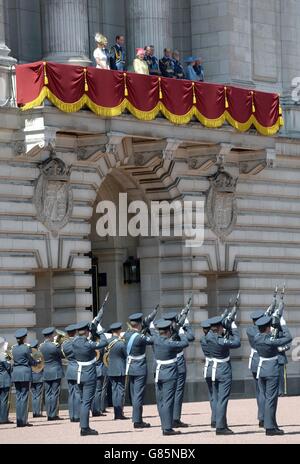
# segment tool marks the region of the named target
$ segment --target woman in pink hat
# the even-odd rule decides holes
[[[144,60],[145,52],[143,48],[137,48],[136,51],[136,57],[134,60],[133,65],[135,73],[140,74],[149,75],[149,68],[147,62]]]

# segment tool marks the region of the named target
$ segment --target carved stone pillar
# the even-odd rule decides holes
[[[135,49],[147,45],[153,44],[155,47],[157,56],[162,56],[163,50],[166,46],[172,48],[172,0],[153,0],[150,2],[146,0],[127,0],[126,7],[127,16],[126,27],[126,33],[128,48],[129,59],[131,60],[135,55]]]
[[[0,105],[11,105],[12,91],[12,75],[11,66],[15,64],[16,60],[9,56],[10,50],[7,46],[5,42],[5,19],[4,4],[3,0],[0,0]]]
[[[88,11],[88,5],[87,0],[66,0],[62,1],[52,0],[42,0],[42,19],[43,41],[43,49],[44,59],[48,61],[54,61],[62,63],[77,64],[84,66],[90,64],[89,55]]]

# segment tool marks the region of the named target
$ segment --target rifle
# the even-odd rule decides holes
[[[142,331],[141,331],[143,335],[150,334],[150,324],[154,321],[156,317],[160,306],[159,307],[159,303],[152,312],[152,313],[143,319],[142,326]]]
[[[173,331],[172,338],[174,339],[178,339],[180,329],[185,325],[185,322],[190,311],[192,303],[192,297],[190,297],[187,304],[186,305],[181,311],[179,315],[180,316],[177,316],[174,326],[172,326],[172,333]]]
[[[226,308],[221,316],[222,318],[222,326],[223,324],[223,323],[229,314],[230,310],[230,308],[232,305],[232,297],[231,297],[228,304],[227,308]]]
[[[272,324],[273,331],[273,335],[271,336],[275,339],[279,337],[279,333],[282,329],[281,328],[280,322],[281,318],[283,315],[284,307],[284,303],[283,299],[284,299],[286,284],[285,286],[285,282],[284,285],[282,289],[281,294],[279,305],[278,307],[273,314],[271,326]]]
[[[278,287],[277,283],[274,291],[273,298],[271,305],[270,305],[265,313],[265,316],[267,316],[271,317],[275,310],[277,305],[277,303]]]
[[[236,298],[235,303],[232,309],[229,313],[225,318],[222,323],[223,326],[225,330],[225,334],[224,337],[228,339],[231,334],[232,336],[232,326],[233,322],[235,322],[237,315],[237,311],[239,304],[240,296],[240,292],[239,292]]]
[[[99,323],[101,325],[103,318],[105,304],[107,303],[109,297],[109,293],[108,291],[104,299],[96,317],[93,320],[90,325],[90,330],[92,337],[92,338],[94,341],[97,337],[98,327]]]

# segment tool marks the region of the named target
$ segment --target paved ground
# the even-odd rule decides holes
[[[96,437],[79,437],[79,425],[68,422],[66,410],[59,413],[66,420],[58,422],[47,422],[46,418],[32,419],[30,413],[30,420],[36,427],[16,429],[15,424],[9,425],[0,425],[0,443],[21,444],[37,443],[44,444],[78,444],[82,443],[125,444],[166,444],[219,443],[300,443],[300,397],[279,398],[278,415],[278,424],[285,429],[286,435],[282,437],[266,437],[263,430],[258,429],[256,418],[256,404],[254,400],[230,400],[228,411],[228,423],[235,433],[233,437],[216,437],[215,433],[210,429],[210,415],[208,403],[189,403],[184,405],[182,419],[190,424],[189,429],[182,429],[182,436],[170,437],[162,437],[160,429],[156,406],[145,406],[145,420],[151,423],[151,429],[145,430],[134,430],[130,421],[113,421],[111,409],[107,417],[91,419],[91,426],[99,431],[100,435]],[[125,413],[129,416],[131,407],[125,408]],[[10,419],[14,420],[13,414]]]

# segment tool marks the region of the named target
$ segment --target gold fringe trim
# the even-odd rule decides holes
[[[256,110],[254,102],[254,93],[255,92],[251,91],[252,103],[252,113],[255,113]]]
[[[277,122],[273,126],[269,127],[262,126],[256,119],[253,113],[245,123],[241,123],[232,118],[229,112],[225,111],[221,116],[215,119],[209,119],[202,115],[198,109],[194,106],[184,115],[175,115],[168,110],[161,101],[151,111],[143,111],[136,108],[125,98],[118,106],[110,108],[103,107],[96,104],[85,94],[77,102],[71,103],[66,103],[62,101],[57,97],[45,86],[38,97],[34,100],[21,107],[22,112],[42,105],[43,101],[47,98],[54,105],[62,111],[68,113],[77,112],[85,106],[86,106],[95,114],[104,118],[109,118],[121,115],[126,109],[135,117],[140,120],[147,121],[154,120],[160,113],[173,124],[182,125],[189,123],[194,116],[204,126],[208,128],[219,128],[227,121],[233,127],[240,132],[245,132],[253,125],[260,134],[267,136],[271,136],[277,133],[284,122],[283,117],[279,115]]]

